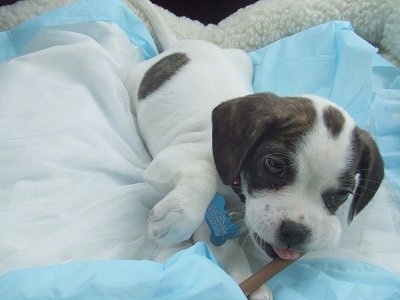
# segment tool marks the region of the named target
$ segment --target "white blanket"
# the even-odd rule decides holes
[[[20,57],[0,64],[0,145],[1,185],[0,236],[0,274],[9,269],[56,263],[78,259],[151,257],[152,251],[147,248],[151,243],[146,240],[146,218],[149,209],[159,197],[149,186],[142,182],[142,170],[150,160],[141,142],[130,112],[129,96],[122,82],[129,66],[141,60],[139,48],[133,45],[117,25],[101,23],[91,23],[44,29],[29,43]]]

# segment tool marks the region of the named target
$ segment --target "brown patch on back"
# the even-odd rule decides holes
[[[323,117],[324,123],[330,133],[333,137],[335,137],[339,135],[343,127],[345,122],[345,118],[342,113],[336,108],[332,106],[328,106],[324,109],[323,113]]]
[[[175,75],[180,69],[190,61],[189,57],[183,53],[174,53],[163,58],[157,62],[147,70],[140,85],[138,93],[138,99],[141,100],[145,98],[158,89],[165,83]]]

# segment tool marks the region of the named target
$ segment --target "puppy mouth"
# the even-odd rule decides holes
[[[298,259],[301,255],[301,252],[298,250],[289,248],[285,248],[275,247],[270,244],[263,239],[257,234],[253,232],[253,237],[257,244],[266,254],[272,258],[280,257],[281,259],[288,260],[294,260]]]

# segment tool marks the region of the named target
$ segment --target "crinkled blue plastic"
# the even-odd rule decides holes
[[[42,27],[47,26],[67,25],[81,23],[96,21],[107,21],[115,23],[124,30],[131,42],[140,47],[142,51],[144,58],[149,58],[157,54],[157,50],[153,40],[144,23],[125,5],[119,0],[81,0],[77,2],[45,13],[21,24],[8,31],[0,32],[0,61],[17,56],[25,46]]]
[[[176,299],[197,299],[218,300],[223,299],[242,300],[246,299],[239,287],[222,269],[217,266],[215,259],[207,246],[203,243],[198,243],[190,248],[182,251],[173,256],[164,264],[149,261],[127,260],[85,261],[19,271],[9,272],[0,278],[0,299],[15,300],[42,300],[46,299],[57,300],[146,300],[153,299],[157,300]]]
[[[274,293],[274,299],[279,300],[293,299],[300,300],[331,300],[380,299],[378,300],[400,299],[400,278],[396,275],[378,267],[360,262],[346,260],[330,259],[311,259],[302,261],[298,261],[270,280],[268,284]]]

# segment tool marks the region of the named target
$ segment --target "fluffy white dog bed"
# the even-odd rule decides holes
[[[216,25],[205,25],[184,17],[179,17],[159,7],[161,14],[179,38],[189,38],[209,40],[223,47],[233,47],[248,50],[254,50],[287,36],[326,22],[334,20],[343,20],[350,21],[356,33],[372,44],[376,45],[384,56],[398,66],[400,65],[400,0],[304,0],[300,1],[284,0],[261,0],[256,3],[240,10]],[[76,1],[72,0],[24,0],[10,6],[0,7],[0,30],[6,30],[29,18],[44,12]],[[134,0],[125,0],[135,13],[143,17],[136,9],[133,4]]]

